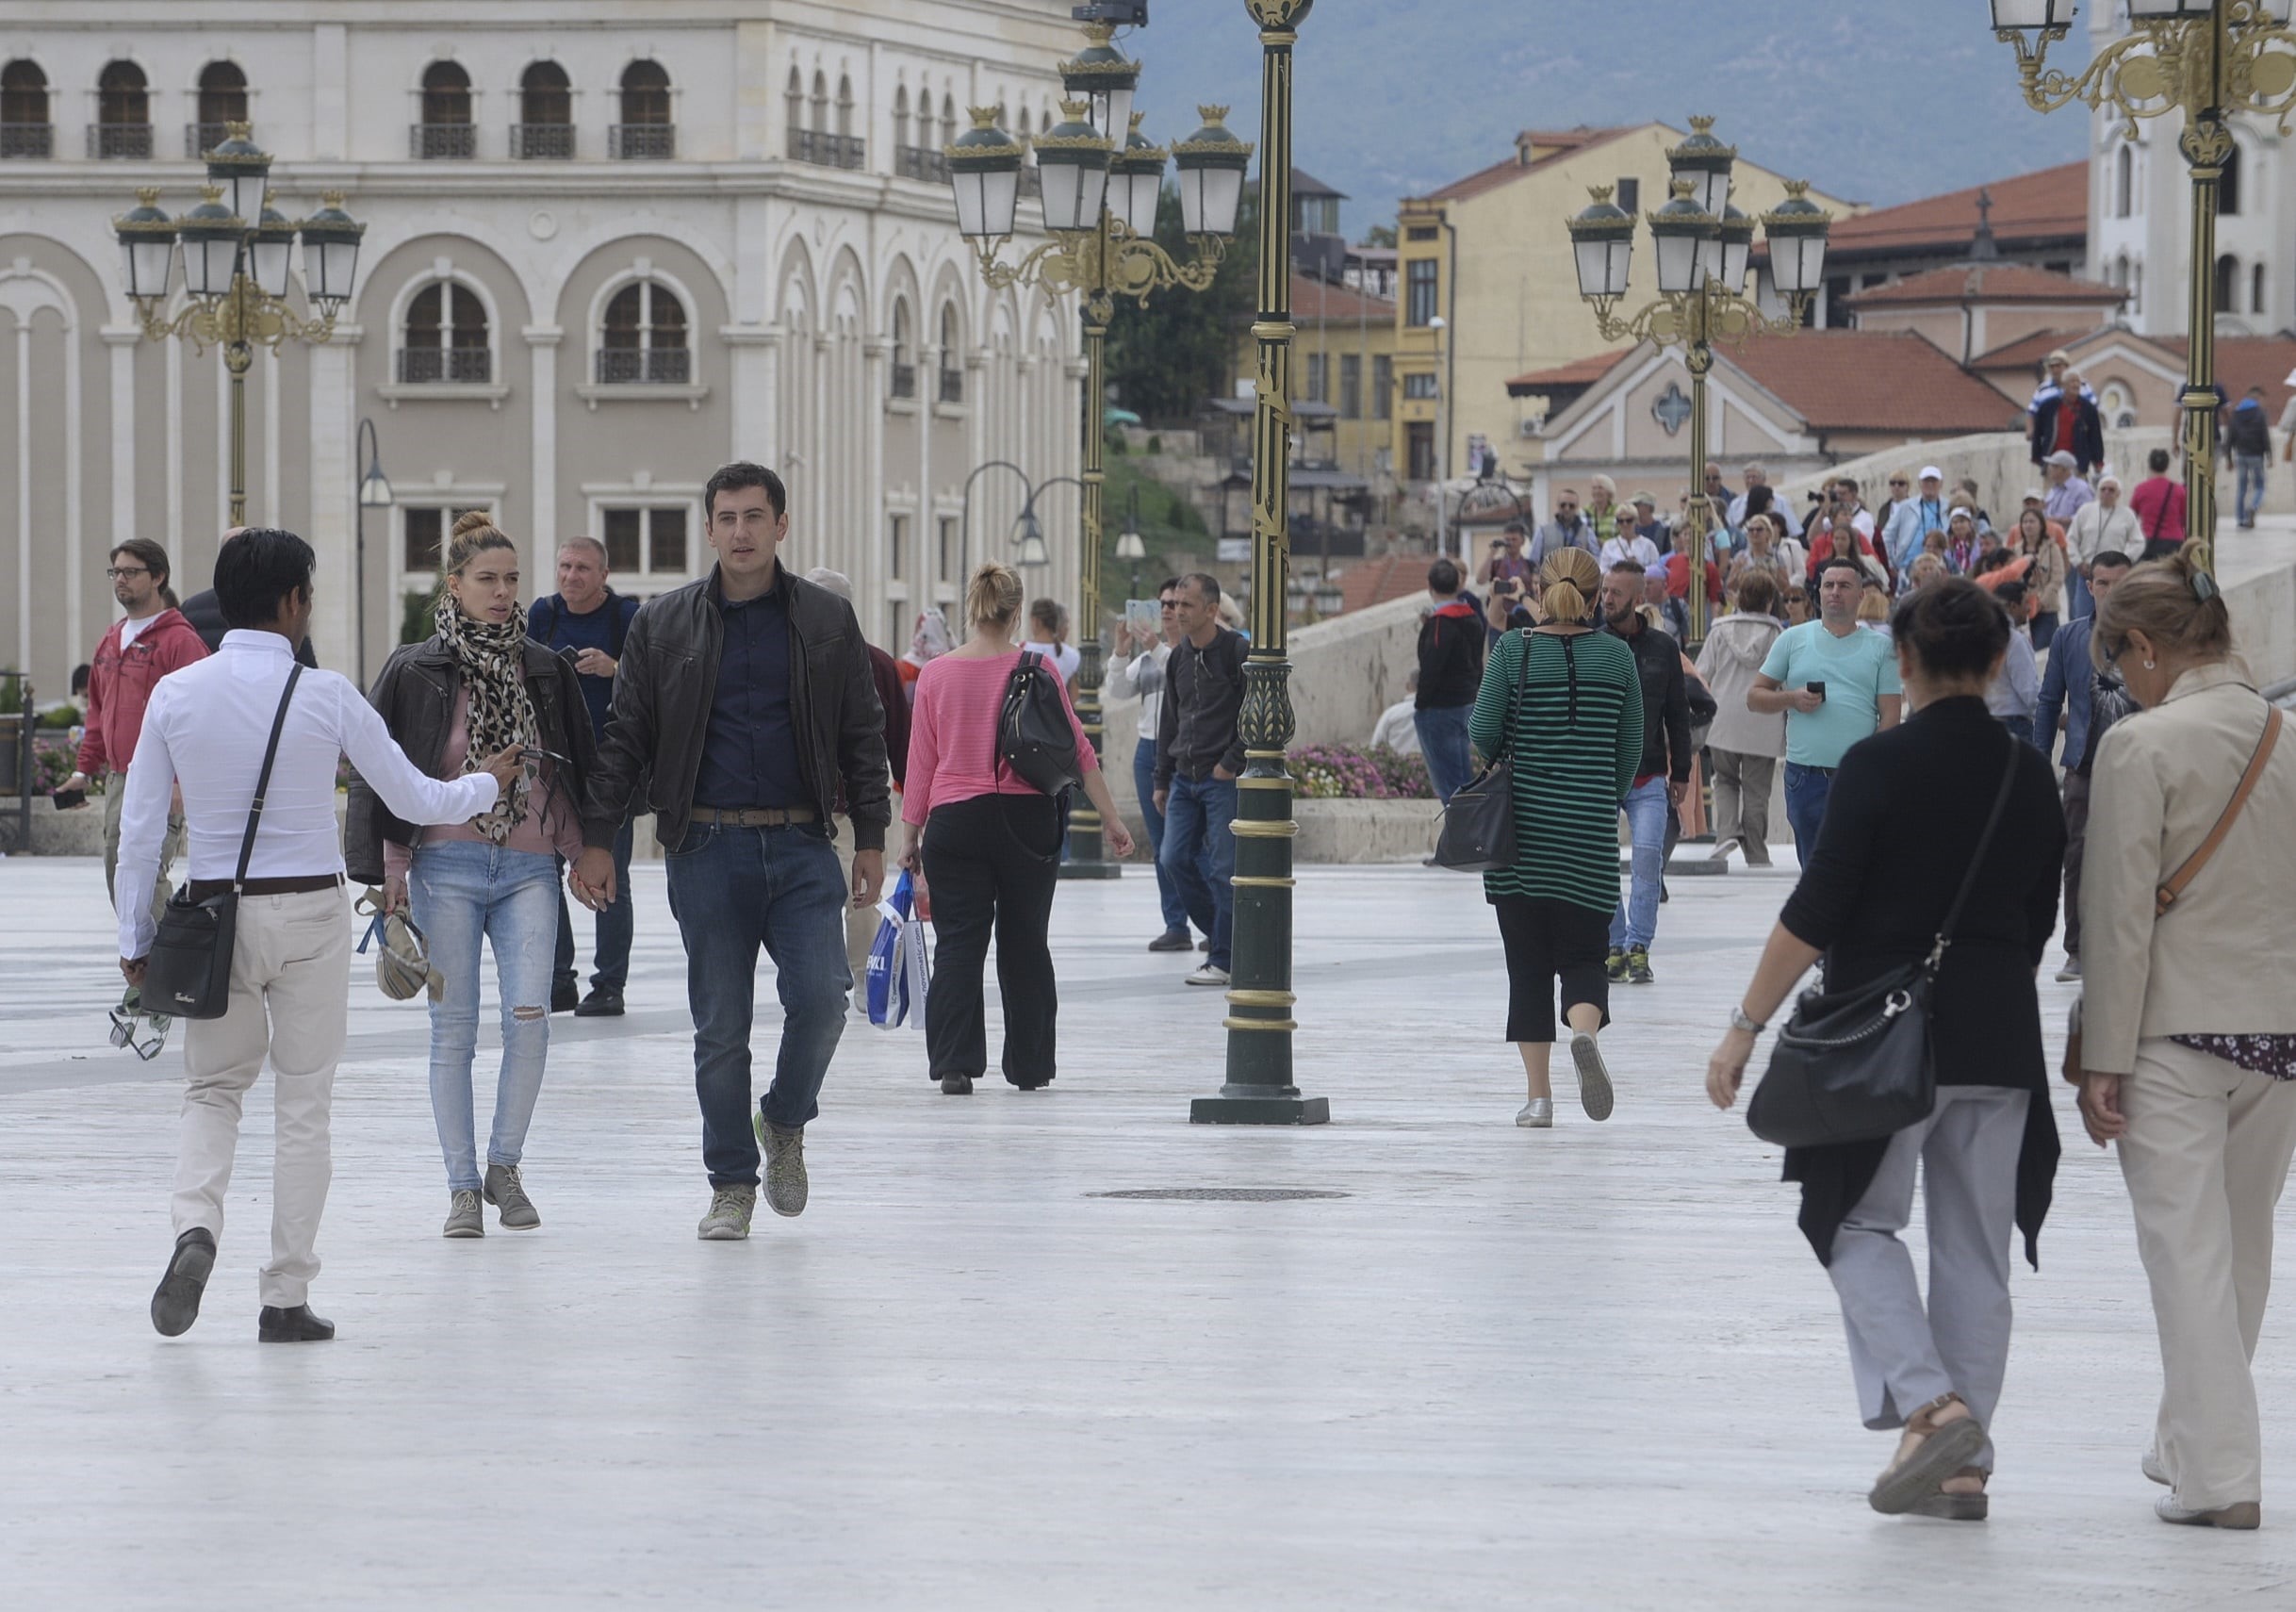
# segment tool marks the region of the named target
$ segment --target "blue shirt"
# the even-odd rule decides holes
[[[1839,638],[1819,620],[1791,626],[1776,639],[1760,671],[1791,692],[1813,682],[1825,683],[1824,700],[1815,712],[1787,711],[1787,760],[1795,765],[1830,769],[1837,766],[1848,748],[1878,731],[1880,698],[1902,696],[1893,641],[1882,633],[1855,629]]]
[[[723,646],[696,781],[695,804],[715,808],[795,807],[812,802],[801,770],[791,700],[792,641],[784,584],[778,567],[774,588],[753,600],[727,601],[713,580],[710,597],[721,615]]]
[[[617,646],[625,641],[639,606],[639,600],[609,592],[603,603],[582,615],[566,609],[559,595],[538,599],[529,610],[528,636],[556,651],[578,653],[583,649],[594,649],[617,659]],[[579,672],[579,682],[598,741],[603,740],[615,680]]]

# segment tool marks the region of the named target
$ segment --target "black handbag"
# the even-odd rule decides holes
[[[1008,682],[997,728],[997,760],[1039,791],[1057,799],[1066,790],[1082,788],[1082,773],[1074,732],[1056,671],[1035,651],[1024,650]]]
[[[1958,921],[2001,820],[2014,782],[2022,742],[2005,734],[2011,748],[1993,807],[1959,889],[1927,957],[1850,990],[1829,994],[1821,987],[1803,994],[1777,1040],[1768,1068],[1747,1106],[1747,1124],[1761,1140],[1785,1148],[1883,1140],[1930,1115],[1936,1099],[1931,1018],[1936,978]]]
[[[221,1018],[227,1012],[240,886],[247,879],[258,824],[288,707],[302,666],[292,665],[273,721],[254,796],[232,888],[200,901],[191,899],[189,880],[174,894],[165,908],[146,961],[140,997],[146,1012],[197,1020]]]
[[[1435,864],[1457,871],[1482,873],[1511,867],[1517,859],[1517,841],[1510,758],[1519,706],[1527,682],[1530,649],[1528,630],[1524,630],[1523,655],[1517,681],[1510,689],[1504,734],[1506,748],[1471,782],[1456,791],[1443,809],[1435,857]]]

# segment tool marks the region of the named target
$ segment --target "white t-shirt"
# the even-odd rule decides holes
[[[121,633],[121,649],[123,652],[129,649],[143,630],[158,618],[159,612],[155,612],[152,616],[142,618],[123,618],[120,623]]]
[[[1066,645],[1056,646],[1047,642],[1026,641],[1021,646],[1023,650],[1036,652],[1054,663],[1064,683],[1073,681],[1080,667],[1081,654],[1074,646]]]

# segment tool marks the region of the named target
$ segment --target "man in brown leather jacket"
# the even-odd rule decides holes
[[[850,605],[777,561],[789,531],[786,488],[771,469],[737,461],[719,469],[705,486],[706,537],[719,557],[709,577],[647,601],[629,630],[583,815],[585,848],[575,875],[577,894],[594,907],[612,901],[615,876],[611,846],[642,777],[667,862],[669,900],[686,948],[705,1161],[714,1195],[697,1232],[705,1241],[746,1239],[756,1200],[762,1144],[768,1206],[785,1217],[802,1213],[808,1193],[801,1140],[845,1019],[851,980],[844,938],[845,908],[873,906],[879,897],[891,797],[883,716],[866,645]],[[750,1040],[759,946],[774,959],[784,1018],[773,1082],[761,1106],[752,1104]],[[851,886],[838,867],[830,826],[841,792],[855,832]]]

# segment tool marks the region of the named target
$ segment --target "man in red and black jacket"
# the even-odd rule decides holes
[[[1474,777],[1468,734],[1468,718],[1482,684],[1486,630],[1475,600],[1462,596],[1462,580],[1457,566],[1448,558],[1437,558],[1428,569],[1428,590],[1435,606],[1422,624],[1418,641],[1419,682],[1415,703],[1415,725],[1437,797],[1445,802]]]

